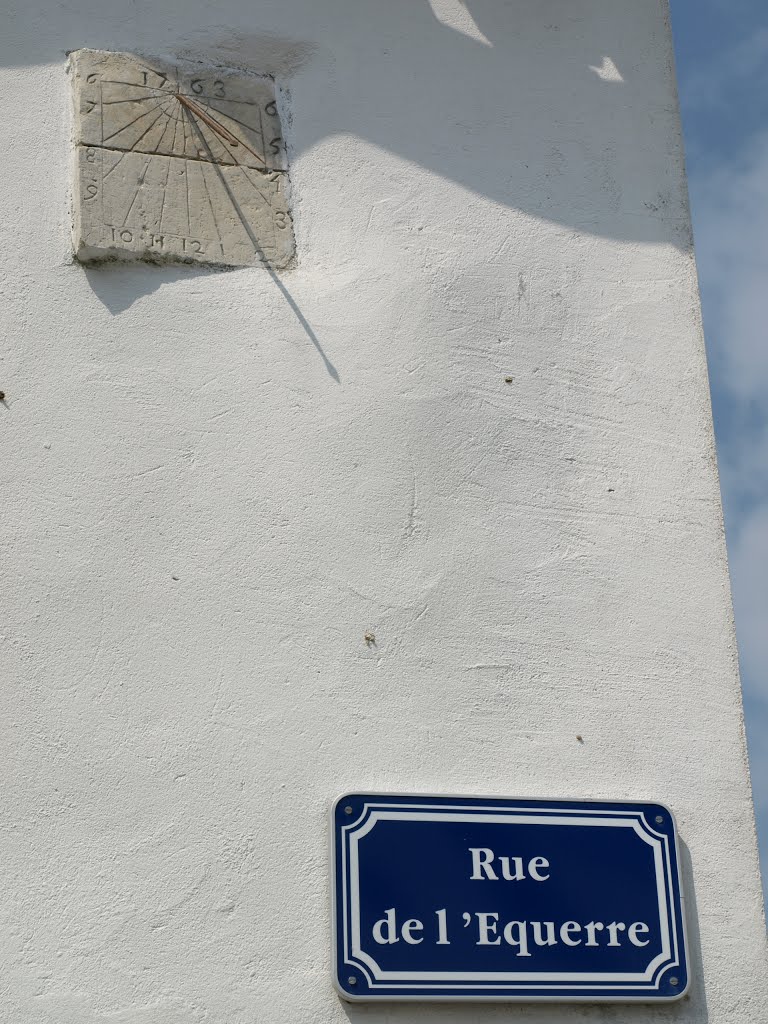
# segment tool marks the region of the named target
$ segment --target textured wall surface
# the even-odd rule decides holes
[[[8,19],[0,43],[2,157],[0,291],[4,335],[0,374],[2,715],[0,1016],[14,1024],[204,1024],[614,1021],[749,1024],[765,1020],[768,1006],[764,936],[720,505],[665,3],[656,0],[234,0],[90,0],[51,4],[30,0]],[[694,980],[691,997],[667,1008],[344,1006],[331,989],[326,811],[344,789],[661,799],[675,808],[682,837]],[[72,261],[69,222],[70,114],[65,52],[82,46],[220,61],[275,75],[286,92],[298,266],[287,272],[134,266],[86,270]]]

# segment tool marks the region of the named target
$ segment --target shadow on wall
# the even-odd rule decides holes
[[[196,267],[192,265],[182,266],[155,266],[138,261],[134,264],[94,264],[83,268],[90,287],[102,304],[115,316],[131,306],[137,298],[151,293],[168,284],[191,277],[232,272],[226,268]],[[337,383],[342,383],[338,371],[328,357],[315,332],[289,290],[276,272],[265,262],[264,268],[318,353],[329,376]]]
[[[23,5],[11,16],[0,41],[0,60],[7,65],[62,63],[67,51],[84,46],[166,56],[180,55],[211,59],[274,74],[290,84],[295,98],[294,157],[335,135],[356,135],[500,204],[581,232],[623,240],[690,246],[676,107],[668,102],[672,60],[670,39],[660,30],[665,1],[606,0],[386,0],[220,0],[214,7],[202,0],[169,0],[161,5],[142,0],[64,0],[60,3]]]

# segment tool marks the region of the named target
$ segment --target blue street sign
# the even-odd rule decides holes
[[[335,981],[340,994],[348,1000],[451,1000],[670,1001],[684,996],[689,982],[674,818],[667,807],[654,803],[542,800],[353,794],[338,799],[333,808]]]

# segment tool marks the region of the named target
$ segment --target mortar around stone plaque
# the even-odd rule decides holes
[[[287,267],[295,253],[292,221],[288,203],[288,169],[274,80],[232,69],[185,64],[173,65],[128,54],[81,49],[70,56],[75,109],[74,250],[80,262],[139,260],[235,266],[267,265],[277,269]]]

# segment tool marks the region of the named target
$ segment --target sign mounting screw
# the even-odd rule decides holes
[[[669,979],[671,985],[676,987],[679,983],[679,979],[675,976],[674,976]]]
[[[351,805],[347,805],[344,809],[345,814],[350,815],[352,814],[353,810],[352,806]]]
[[[658,824],[662,824],[664,819],[661,815],[657,815],[655,818],[655,822]]]
[[[348,976],[348,984],[352,986],[357,984],[357,980],[354,976],[350,976],[349,978]]]

